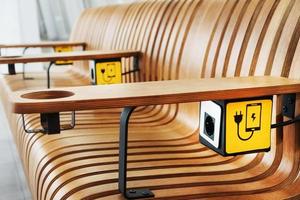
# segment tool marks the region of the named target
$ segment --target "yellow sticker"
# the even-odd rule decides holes
[[[97,63],[96,66],[96,81],[97,85],[113,84],[117,84],[122,83],[121,62],[103,62],[101,63]]]
[[[270,148],[271,142],[271,128],[272,106],[272,100],[253,100],[255,101],[236,102],[232,103],[228,103],[226,109],[226,145],[225,147],[226,153],[231,154],[252,151],[261,150]]]
[[[56,53],[67,52],[72,52],[73,50],[73,48],[72,47],[64,46],[62,47],[55,47],[54,50]],[[58,65],[69,65],[73,64],[73,61],[56,61],[55,64]]]

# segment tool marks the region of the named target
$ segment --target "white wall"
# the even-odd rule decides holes
[[[39,36],[38,18],[37,11],[37,5],[35,0],[0,0],[0,28],[1,26],[0,35],[0,43],[15,43],[32,42],[36,42],[40,41]],[[14,55],[22,53],[22,49],[6,50],[2,50],[2,55]],[[41,70],[41,64],[35,64],[25,68],[31,71]],[[28,53],[38,53],[41,51],[37,49],[28,51]],[[1,67],[1,72],[6,74],[7,70],[6,67]],[[21,71],[23,65],[17,65],[17,71]]]
[[[83,9],[84,9],[84,5],[83,0],[37,0],[39,3],[41,11],[41,14],[43,18],[43,25],[46,32],[41,36],[48,40],[68,40],[72,28],[75,21],[80,14]]]
[[[24,42],[36,42],[40,41],[39,36],[39,24],[37,3],[36,0],[18,0],[19,4],[18,3],[19,17],[19,23],[21,35],[21,41]],[[8,1],[12,1],[10,0],[5,0]]]
[[[1,29],[0,34],[0,43],[6,43],[19,42],[21,41],[20,32],[20,27],[18,23],[19,15],[18,10],[17,12],[18,4],[18,0],[0,0],[0,25]]]
[[[85,3],[92,7],[101,6],[118,3],[128,3],[136,0],[55,0],[0,0],[0,43],[31,43],[40,41],[39,23],[43,23],[43,21],[38,19],[38,1],[40,2],[41,10],[44,14],[43,16],[46,21],[45,26],[50,40],[64,39],[68,39],[70,30],[72,27],[74,22],[80,13],[84,8]],[[31,71],[39,71],[43,68],[41,64],[32,64],[27,65],[26,70]],[[16,55],[22,53],[22,48],[17,50],[8,50],[2,51],[4,55]],[[40,49],[30,49],[27,53],[35,54],[41,52]],[[18,72],[22,71],[22,65],[17,65],[17,70]],[[1,67],[0,72],[7,72],[6,67]]]

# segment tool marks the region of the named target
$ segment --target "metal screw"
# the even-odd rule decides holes
[[[129,193],[133,194],[136,193],[136,190],[129,190]]]
[[[145,191],[141,193],[145,196],[149,196],[149,193]]]

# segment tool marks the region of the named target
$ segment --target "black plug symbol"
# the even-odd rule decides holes
[[[239,127],[239,125],[243,119],[243,115],[241,111],[240,110],[240,114],[239,115],[237,111],[236,114],[234,117],[235,122]]]

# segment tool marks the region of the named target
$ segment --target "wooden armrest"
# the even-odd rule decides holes
[[[47,54],[31,55],[18,56],[8,57],[0,57],[0,64],[7,64],[26,63],[45,62],[66,61],[73,60],[71,61],[82,60],[90,60],[103,59],[118,58],[135,56],[139,56],[141,52],[134,50],[123,50],[125,51],[120,50],[120,51],[109,50],[107,51],[85,51],[73,52],[51,53]]]
[[[189,80],[150,82],[100,86],[90,86],[63,88],[58,90],[26,91],[16,92],[12,94],[11,98],[12,112],[23,114],[30,113],[46,113],[82,110],[88,110],[106,108],[120,108],[130,106],[142,106],[194,102],[198,102],[206,100],[217,100],[234,99],[256,97],[300,92],[300,81],[277,77],[241,77],[237,78],[217,78],[211,79]]]
[[[11,44],[2,44],[1,43],[0,48],[43,48],[58,47],[73,46],[73,47],[77,46],[81,46],[85,48],[86,44],[85,42],[80,42],[62,41],[44,41],[46,42],[34,43],[29,43]]]

